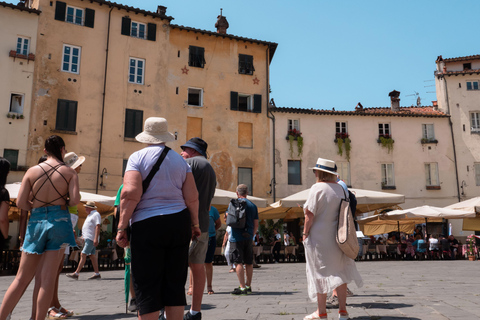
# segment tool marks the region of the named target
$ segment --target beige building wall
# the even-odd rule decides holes
[[[21,181],[27,164],[27,141],[31,108],[33,77],[36,50],[37,28],[40,12],[36,10],[28,9],[7,4],[0,4],[0,28],[1,32],[0,51],[0,95],[1,114],[0,119],[0,156],[13,155],[8,150],[18,153],[17,166],[10,173],[7,180],[8,183]],[[23,51],[17,54],[17,41],[19,37],[27,39],[28,45],[27,55],[23,55]],[[12,94],[16,103],[20,103],[23,108],[11,110]]]
[[[277,200],[281,198],[311,187],[316,181],[311,169],[319,157],[334,160],[339,168],[339,172],[350,172],[349,178],[345,173],[341,178],[347,181],[350,187],[362,189],[403,194],[406,199],[405,203],[400,205],[403,209],[424,205],[429,205],[442,207],[457,202],[457,192],[452,143],[448,122],[448,117],[437,112],[435,116],[422,115],[423,110],[433,111],[433,107],[423,107],[411,112],[402,111],[395,114],[391,113],[389,108],[365,108],[364,112],[344,111],[307,110],[288,108],[277,108],[273,111],[275,116],[276,180],[277,184],[276,193]],[[304,143],[303,154],[290,156],[289,143],[286,139],[289,120],[298,120]],[[336,122],[346,122],[351,141],[350,161],[346,160],[345,151],[342,156],[338,154],[338,147],[335,142]],[[376,141],[379,137],[379,124],[389,124],[394,143],[392,153]],[[301,164],[301,185],[288,184],[288,160],[299,160]],[[439,188],[427,188],[425,163],[436,163],[438,167]],[[394,189],[385,189],[382,185],[382,164],[393,164],[394,172]],[[433,124],[437,143],[422,143],[422,124]],[[461,226],[454,225],[454,234],[461,235]],[[297,146],[295,140],[294,152]]]

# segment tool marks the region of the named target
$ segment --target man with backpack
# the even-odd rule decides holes
[[[256,205],[247,199],[248,187],[243,184],[239,184],[236,189],[238,199],[233,199],[229,205],[227,212],[227,225],[232,226],[232,233],[230,243],[231,261],[236,264],[236,271],[240,286],[231,293],[234,295],[246,295],[252,293],[251,284],[253,273],[253,243],[252,239],[258,228],[258,211]],[[243,264],[245,264],[245,273]]]

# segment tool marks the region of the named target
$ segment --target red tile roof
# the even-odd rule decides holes
[[[42,12],[39,10],[34,9],[16,5],[9,3],[5,3],[7,2],[0,1],[0,6],[7,7],[14,9],[20,10],[21,11],[25,11],[30,13],[34,13],[38,15]]]
[[[465,69],[467,70],[457,71],[448,71],[448,70],[445,72],[437,72],[436,75],[441,76],[439,75],[451,76],[456,75],[456,76],[460,75],[475,74],[480,74],[480,69]]]
[[[274,112],[307,114],[326,115],[340,115],[363,116],[385,116],[408,117],[448,117],[450,116],[438,110],[436,110],[431,106],[412,107],[400,107],[399,111],[394,111],[390,108],[387,107],[383,108],[366,108],[358,109],[355,111],[338,111],[330,110],[308,109],[297,108],[281,107],[276,107],[269,109]]]
[[[466,61],[471,60],[475,60],[480,59],[480,55],[473,55],[469,56],[459,57],[443,59],[443,61],[448,62]]]

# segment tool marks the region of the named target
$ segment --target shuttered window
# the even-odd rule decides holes
[[[65,100],[59,99],[57,103],[56,125],[55,128],[57,130],[70,131],[75,132],[76,130],[77,106],[78,102],[76,101]]]
[[[243,74],[252,75],[255,70],[253,64],[253,56],[249,55],[239,54],[239,74]]]
[[[243,184],[247,185],[248,189],[248,195],[252,195],[252,186],[253,188],[252,181],[252,168],[239,167],[238,170],[238,186],[239,184]]]
[[[19,150],[9,149],[4,149],[4,152],[3,157],[10,162],[10,166],[11,170],[16,170],[18,166],[18,158]]]
[[[262,113],[262,95],[258,95],[244,94],[232,91],[230,95],[230,109],[234,111],[238,111],[258,113]]]
[[[121,34],[124,35],[142,39],[146,39],[152,41],[156,41],[156,24],[152,23],[147,24],[139,22],[133,21],[128,17],[122,17]]]
[[[288,184],[291,185],[301,185],[301,161],[299,160],[288,160]]]
[[[195,67],[204,68],[205,63],[204,55],[205,49],[201,47],[191,46],[189,46],[189,66]]]
[[[143,117],[143,110],[126,109],[125,120],[125,132],[124,137],[127,138],[135,138],[141,131],[142,133]]]
[[[88,27],[94,28],[95,10],[87,8],[79,8],[67,5],[65,2],[60,1],[56,1],[55,14],[55,20],[61,21],[65,21],[70,23]]]

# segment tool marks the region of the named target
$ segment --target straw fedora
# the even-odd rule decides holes
[[[95,202],[93,201],[87,201],[85,205],[83,205],[87,208],[96,209],[97,207],[95,206]]]
[[[159,144],[175,140],[175,136],[172,133],[168,132],[168,124],[166,118],[156,117],[151,117],[146,119],[144,126],[144,131],[137,135],[135,139],[141,143],[152,144]]]
[[[84,156],[80,156],[80,157],[73,152],[68,152],[64,157],[64,161],[67,166],[73,168],[71,169],[75,169],[81,165],[82,165],[85,160],[85,158]]]
[[[315,167],[309,168],[312,169],[322,171],[335,175],[337,175],[336,169],[336,165],[334,161],[326,159],[320,158],[318,158]]]

